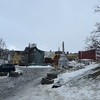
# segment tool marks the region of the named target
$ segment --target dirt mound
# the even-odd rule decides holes
[[[88,78],[93,78],[94,79],[98,77],[99,75],[100,77],[100,67],[96,67],[95,69],[92,69],[93,73],[88,75]]]

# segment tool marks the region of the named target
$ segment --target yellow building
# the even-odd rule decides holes
[[[12,63],[18,65],[21,63],[21,51],[14,51],[14,52],[12,56]]]
[[[78,54],[76,53],[69,53],[71,54],[67,54],[67,57],[69,61],[76,60],[78,59]]]

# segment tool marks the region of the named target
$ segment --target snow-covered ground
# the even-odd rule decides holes
[[[50,65],[46,66],[42,66],[38,65],[34,66],[30,65],[32,66],[16,66],[18,65],[14,66],[17,68],[52,68]]]
[[[100,63],[96,64],[97,63],[92,63],[92,64],[85,66],[84,64],[84,67],[76,70],[65,70],[67,71],[63,73],[58,75],[58,78],[54,79],[54,84],[47,85],[43,85],[40,83],[41,79],[42,78],[38,78],[35,85],[33,82],[31,82],[25,86],[25,87],[20,90],[15,94],[12,96],[5,99],[3,100],[100,100],[100,74],[94,77],[95,76],[91,75],[97,71],[100,71]],[[59,80],[62,86],[57,88],[52,88],[53,85],[57,82],[58,82]],[[76,62],[72,62],[71,66],[79,65]],[[32,66],[31,67],[32,69]]]

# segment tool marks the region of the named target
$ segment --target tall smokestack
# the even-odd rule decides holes
[[[62,51],[64,54],[64,40],[62,43]]]

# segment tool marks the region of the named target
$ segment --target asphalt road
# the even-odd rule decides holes
[[[8,77],[0,78],[0,100],[7,100],[7,98],[9,98],[13,96],[18,92],[19,92],[24,89],[26,85],[27,87],[27,84],[31,84],[29,83],[33,84],[34,87],[38,85],[39,84],[40,84],[42,77],[46,77],[47,73],[50,72],[51,68],[16,68],[21,71],[22,71],[23,75],[21,75],[17,77]]]

